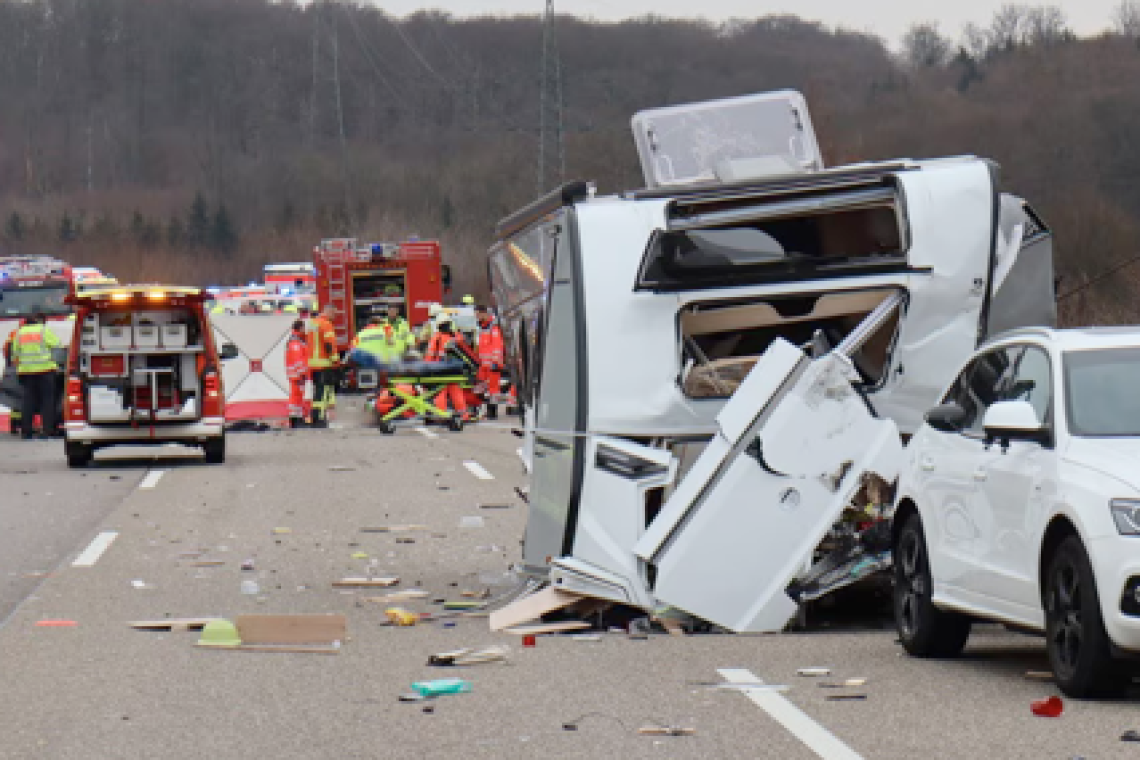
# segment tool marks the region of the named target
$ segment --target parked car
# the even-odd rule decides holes
[[[120,444],[138,445],[176,443],[201,447],[208,463],[222,463],[225,458],[225,398],[220,361],[237,352],[231,344],[220,356],[203,306],[209,296],[199,289],[156,286],[116,286],[86,290],[67,301],[78,308],[75,329],[67,362],[64,413],[67,458],[70,467],[86,467],[97,449]]]
[[[953,657],[962,651],[974,620],[997,621],[1017,630],[1044,634],[1056,682],[1066,694],[1077,697],[1110,695],[1128,684],[1133,671],[1123,660],[1140,649],[1140,328],[1042,329],[1011,331],[985,344],[972,357],[908,444],[906,465],[900,479],[893,534],[896,621],[902,644],[910,654],[922,657]]]

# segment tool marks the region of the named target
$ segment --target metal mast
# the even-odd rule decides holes
[[[546,0],[543,29],[543,45],[540,87],[539,152],[538,161],[538,194],[542,194],[565,179],[565,165],[563,99],[561,65],[557,42],[554,0]]]

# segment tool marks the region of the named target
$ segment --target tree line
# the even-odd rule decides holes
[[[542,20],[534,16],[459,19],[433,11],[396,19],[369,3],[254,0],[0,0],[0,170],[0,245],[5,251],[62,253],[78,264],[98,265],[125,277],[213,284],[249,280],[268,261],[304,260],[320,238],[348,234],[371,240],[440,237],[460,288],[485,294],[483,257],[496,221],[546,189],[538,183]],[[896,53],[880,38],[784,15],[719,23],[651,17],[607,24],[561,15],[557,21],[564,104],[566,178],[595,180],[603,193],[637,187],[642,182],[627,120],[642,108],[790,87],[806,94],[828,163],[969,153],[999,162],[1005,188],[1029,198],[1056,231],[1064,289],[1075,289],[1140,252],[1140,147],[1133,138],[1140,125],[1140,5],[1127,0],[1116,8],[1112,28],[1090,39],[1073,35],[1059,7],[1011,4],[964,30],[943,30],[934,22],[912,26]],[[1136,269],[1126,268],[1064,302],[1068,321],[1135,321]]]

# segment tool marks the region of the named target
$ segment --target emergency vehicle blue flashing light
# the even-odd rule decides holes
[[[374,255],[383,255],[384,251],[384,247],[382,243],[373,243],[370,247],[371,253]]]

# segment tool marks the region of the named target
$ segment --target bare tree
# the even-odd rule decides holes
[[[1058,6],[1039,6],[1028,10],[1023,25],[1022,40],[1024,44],[1044,46],[1050,46],[1069,39],[1073,36],[1068,27],[1064,14]]]
[[[902,56],[905,63],[913,68],[920,68],[944,65],[948,60],[952,51],[952,44],[949,39],[941,35],[938,29],[938,22],[934,21],[913,24],[904,35],[901,42],[902,46]]]
[[[1122,0],[1114,9],[1111,16],[1115,33],[1133,38],[1140,38],[1140,0]]]

